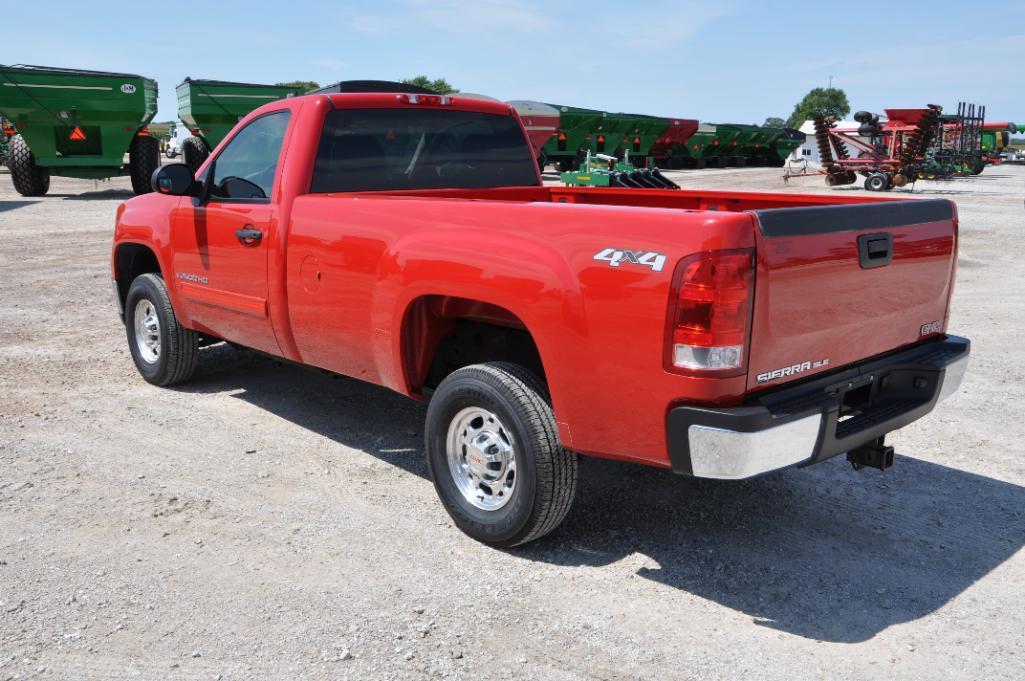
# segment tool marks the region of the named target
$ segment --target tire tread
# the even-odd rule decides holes
[[[192,377],[198,364],[199,336],[196,332],[182,326],[175,315],[163,279],[158,273],[141,274],[133,283],[131,289],[141,286],[151,287],[155,291],[157,299],[152,301],[163,314],[163,320],[167,320],[167,347],[163,355],[166,360],[163,370],[152,379],[144,375],[147,381],[160,386],[170,386],[186,382]],[[134,343],[132,328],[128,324],[128,309],[126,304],[126,323],[130,343]],[[128,301],[132,300],[132,290],[129,290]]]

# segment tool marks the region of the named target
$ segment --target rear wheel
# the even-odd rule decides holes
[[[151,179],[154,171],[160,167],[160,159],[159,142],[156,138],[146,135],[136,135],[133,139],[129,148],[129,165],[132,187],[135,194],[139,195],[151,192]]]
[[[184,164],[195,174],[206,159],[209,153],[206,143],[200,138],[194,136],[186,139],[182,142],[181,147]]]
[[[168,386],[186,382],[193,374],[197,365],[199,341],[197,332],[182,327],[174,314],[163,279],[158,274],[142,274],[134,280],[129,290],[125,305],[125,324],[130,351],[138,371],[148,383],[160,386]]]
[[[45,195],[48,191],[50,184],[50,174],[49,169],[37,166],[35,158],[21,134],[12,136],[9,143],[7,163],[15,189],[20,195],[32,197]]]
[[[560,447],[554,415],[545,386],[534,374],[515,364],[495,362],[474,365],[454,371],[439,386],[428,407],[425,438],[428,464],[438,495],[457,526],[474,539],[496,547],[510,547],[536,540],[554,530],[567,515],[575,494],[577,479],[577,455]]]

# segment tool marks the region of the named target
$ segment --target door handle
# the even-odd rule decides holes
[[[252,225],[246,225],[245,227],[236,231],[236,236],[242,245],[247,246],[253,246],[257,245],[261,242],[263,233],[259,230],[255,229]]]
[[[865,235],[859,237],[857,241],[861,268],[868,269],[886,266],[891,263],[894,253],[893,236],[889,233]]]

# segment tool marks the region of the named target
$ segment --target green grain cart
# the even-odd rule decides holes
[[[263,104],[282,98],[304,94],[304,89],[288,86],[267,85],[186,78],[176,89],[178,99],[179,117],[194,135],[182,141],[182,153],[185,164],[195,172],[214,148],[223,140],[240,119]]]
[[[559,111],[559,128],[543,147],[544,157],[562,172],[570,171],[578,166],[578,161],[589,150],[596,152],[590,145],[593,140],[592,131],[600,128],[607,113],[601,111],[553,104],[548,104]]]
[[[157,83],[139,75],[21,65],[0,67],[0,114],[9,121],[17,133],[10,139],[7,162],[16,191],[25,196],[42,196],[49,190],[51,176],[98,179],[129,175],[136,194],[150,192],[150,175],[160,165],[158,140],[148,135],[146,127],[157,111]]]
[[[790,128],[782,128],[782,132],[773,145],[773,149],[775,156],[775,163],[770,165],[781,167],[785,164],[787,159],[793,152],[804,144],[806,140],[806,135],[798,130]]]
[[[704,169],[709,163],[709,158],[717,162],[717,128],[714,124],[701,123],[686,144],[672,147],[668,153],[668,164],[670,168],[687,168]]]

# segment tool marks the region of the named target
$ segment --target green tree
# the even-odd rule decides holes
[[[440,78],[432,80],[425,75],[419,75],[412,78],[402,79],[402,83],[432,90],[440,94],[452,94],[460,92],[447,82],[444,78]]]
[[[785,126],[786,122],[782,118],[776,117],[768,117],[763,124],[762,127],[771,128],[780,128]]]
[[[306,91],[316,89],[320,87],[319,83],[314,81],[294,80],[296,81],[282,82],[275,84],[281,86],[300,88]]]
[[[832,116],[840,120],[850,112],[850,106],[845,92],[838,88],[814,88],[796,105],[786,124],[788,127],[797,128],[807,120],[819,116]]]

